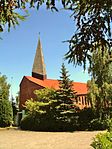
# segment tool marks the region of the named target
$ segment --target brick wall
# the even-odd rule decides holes
[[[21,80],[20,89],[20,95],[19,106],[20,110],[24,109],[24,105],[27,99],[35,98],[33,99],[37,98],[36,97],[34,93],[33,94],[34,90],[38,90],[43,88],[44,87],[40,86],[39,85],[34,83],[30,81],[24,77],[22,81]]]

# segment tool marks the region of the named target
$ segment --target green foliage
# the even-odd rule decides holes
[[[7,82],[7,77],[4,75],[0,75],[0,99],[4,99],[2,100],[7,99],[8,101],[9,96],[9,92],[10,86]]]
[[[88,98],[90,101],[93,108],[102,108],[111,107],[112,99],[112,84],[107,84],[109,83],[103,82],[103,84],[99,87],[98,88],[98,83],[97,85],[93,79],[90,81],[89,80],[87,84],[88,86],[89,91],[88,94]]]
[[[90,122],[95,118],[94,110],[91,108],[85,108],[83,109],[78,111],[79,118],[78,119],[78,123],[79,125],[77,129],[80,130],[91,130]]]
[[[27,116],[22,120],[21,124],[21,128],[23,129],[47,131],[71,131],[76,128],[75,126],[77,125],[78,115],[77,117],[75,106],[72,100],[75,96],[74,97],[74,92],[72,89],[72,83],[69,79],[64,64],[62,66],[62,74],[61,79],[59,82],[60,86],[59,84],[60,89],[57,91],[53,89],[49,89],[47,88],[39,90],[36,90],[35,93],[37,97],[34,101],[31,99],[26,101],[25,105],[27,113]],[[33,123],[33,124],[31,123],[32,121]],[[26,122],[29,121],[28,123]],[[75,122],[76,124],[73,123]]]
[[[94,119],[90,121],[89,128],[91,130],[104,130],[108,129],[107,118],[106,120],[102,120],[96,117],[95,119],[94,117]]]
[[[54,106],[55,108],[55,103],[57,102],[56,97],[56,91],[54,89],[49,89],[47,88],[43,89],[34,91],[35,95],[36,94],[37,97],[34,102],[33,99],[27,100],[25,104],[26,105],[25,107],[27,111],[28,109],[28,113],[33,114],[31,113],[37,112],[38,114],[45,113],[49,112],[53,107]]]
[[[111,59],[112,53],[108,53],[108,50],[110,49],[103,49],[105,50],[103,54],[102,51],[101,47],[99,47],[95,49],[97,50],[95,51],[93,51],[92,58],[92,62],[90,67],[89,68],[89,72],[94,80],[95,80],[95,82],[98,86],[98,87],[102,86],[104,82],[106,82],[110,84],[112,81],[112,70],[111,72],[112,63]]]
[[[12,124],[13,118],[12,120],[13,116],[12,107],[10,102],[8,100],[4,99],[5,100],[1,99],[3,100],[0,99],[0,127],[4,127],[9,126]]]
[[[53,89],[52,89],[44,88],[46,89],[36,90],[35,93],[37,95],[37,99],[34,100],[36,101],[30,100],[26,101],[25,108],[26,106],[27,115],[21,122],[21,127],[22,129],[35,130],[48,131],[49,129],[49,131],[53,130],[51,131],[56,131],[57,127],[56,126],[57,123],[56,122],[57,109],[56,108],[57,102],[56,95],[56,91]]]
[[[73,63],[81,65],[83,62],[85,67],[87,58],[91,63],[91,54],[94,50],[95,52],[96,47],[101,47],[103,53],[106,46],[110,51],[110,49],[112,45],[111,38],[112,40],[111,30],[112,10],[111,5],[112,7],[112,1],[110,0],[106,0],[102,2],[101,0],[97,1],[91,1],[79,0],[75,1],[67,0],[60,0],[65,10],[70,10],[72,13],[72,17],[73,17],[77,27],[75,33],[70,40],[67,41],[70,43],[68,52],[65,56],[68,61]],[[56,0],[44,0],[46,1],[40,0],[31,0],[30,3],[31,7],[35,7],[36,6],[38,10],[39,8],[39,7],[45,3],[48,10],[49,9],[58,11],[56,5]]]
[[[71,113],[68,113],[68,109],[67,109],[63,107],[63,110],[65,111],[60,110],[60,104],[62,108],[62,103],[59,101],[58,94],[56,90],[52,89],[44,88],[46,89],[36,90],[35,93],[37,97],[33,102],[33,99],[27,100],[25,104],[26,110],[26,115],[21,122],[21,128],[26,130],[26,129],[30,130],[47,131],[72,131],[74,123],[73,125],[74,120],[75,121],[77,122],[77,117],[75,120],[74,117],[76,117],[72,114],[73,112],[73,108]]]
[[[107,122],[107,128],[109,132],[112,132],[112,117],[111,119],[107,119],[106,124]]]
[[[6,76],[2,75],[0,75],[0,127],[2,127],[9,126],[12,122],[12,107],[9,101],[9,90],[10,86],[7,82],[7,80]]]
[[[19,8],[20,8],[19,1],[9,0],[11,1],[4,0],[0,1],[0,31],[1,33],[4,29],[5,25],[8,25],[8,30],[9,32],[12,25],[14,27],[19,24],[19,20],[25,20],[25,17],[19,14],[19,12],[18,14],[16,10]]]
[[[70,75],[68,75],[68,72],[65,67],[64,63],[63,62],[61,70],[61,74],[59,82],[59,88],[61,88],[57,91],[60,92],[60,95],[63,96],[61,97],[65,99],[66,97],[67,101],[71,101],[72,98],[75,98],[75,93],[76,93],[73,89],[73,81],[72,81],[69,79]]]
[[[112,132],[105,132],[107,133],[102,133],[101,135],[101,133],[97,135],[94,139],[94,140],[91,145],[94,149],[111,149],[112,147]]]
[[[104,108],[102,105],[102,115],[102,119],[100,118],[99,117],[95,108],[90,108],[79,110],[74,104],[74,100],[71,100],[76,97],[75,92],[73,89],[72,81],[70,81],[68,73],[63,63],[62,65],[61,72],[61,76],[59,82],[59,89],[57,90],[45,88],[46,89],[37,90],[33,93],[35,93],[37,97],[35,100],[31,99],[26,102],[26,115],[21,122],[21,128],[24,129],[32,130],[45,131],[64,131],[85,130],[98,130],[111,129],[110,124],[110,119],[112,115],[111,108],[112,107],[108,107]],[[94,86],[90,86],[92,91],[91,94],[96,95],[98,96],[99,95],[99,91],[97,85],[95,84]],[[96,88],[97,92],[95,92],[95,88]],[[94,98],[94,103],[95,101],[95,96]],[[108,119],[108,124],[107,122]]]
[[[64,103],[72,106],[74,104],[72,99],[74,99],[76,97],[75,93],[76,93],[73,88],[73,80],[72,82],[69,78],[70,75],[68,75],[68,71],[66,69],[64,63],[63,65],[62,63],[61,74],[59,82],[59,90],[57,91],[60,101],[61,99],[63,104]]]
[[[39,101],[46,102],[50,101],[56,97],[57,95],[56,90],[55,90],[51,88],[52,89],[46,88],[45,89],[39,90],[35,90],[34,93],[36,94],[37,98],[36,100]]]
[[[84,64],[84,69],[86,66],[86,60],[88,59],[91,64],[91,53],[93,53],[93,51],[96,51],[96,48],[99,47],[102,49],[102,54],[105,50],[105,48],[108,48],[110,52],[111,51],[112,43],[112,36],[111,32],[112,26],[111,27],[112,13],[112,1],[110,0],[106,0],[102,1],[102,0],[97,1],[93,1],[87,0],[89,1],[81,0],[74,1],[68,0],[60,0],[61,3],[64,9],[67,10],[71,11],[72,15],[71,15],[74,20],[76,24],[75,33],[69,41],[68,39],[69,45],[69,50],[65,56],[66,59],[68,59],[68,62],[73,62],[71,63],[80,65]],[[6,1],[8,0],[4,0],[0,1],[0,31],[4,31],[4,26],[8,24],[9,30],[11,26],[15,26],[19,23],[19,19],[23,21],[24,17],[18,14],[16,10],[20,9],[21,10],[26,10],[29,3],[30,7],[31,7],[39,9],[40,7],[41,6],[45,4],[47,9],[51,9],[53,11],[58,11],[57,5],[57,1],[55,0],[29,0],[31,1],[25,0],[14,0]]]
[[[64,64],[62,64],[61,73],[61,74],[59,82],[59,90],[57,92],[58,99],[59,105],[58,104],[59,117],[60,121],[69,122],[69,123],[71,122],[72,123],[74,113],[76,112],[77,108],[75,105],[73,100],[74,100],[76,96],[75,95],[75,91],[73,89],[73,83],[69,78],[68,71],[66,69]]]
[[[25,130],[40,131],[67,131],[66,126],[62,126],[61,123],[58,122],[52,119],[52,117],[49,117],[45,114],[38,116],[40,115],[34,114],[30,114],[26,116],[25,116],[23,120],[22,118],[21,125],[21,129]],[[70,127],[69,124],[68,127]]]
[[[96,111],[100,119],[102,119],[102,116],[104,109],[109,108],[111,107],[112,99],[112,72],[111,70],[112,62],[110,62],[110,57],[112,56],[108,53],[108,49],[107,51],[106,49],[102,56],[102,50],[99,48],[97,48],[96,51],[93,52],[92,59],[92,63],[90,67],[89,66],[89,71],[92,77],[91,81],[88,81],[87,86],[88,84],[88,100],[90,101],[92,108],[96,109]]]

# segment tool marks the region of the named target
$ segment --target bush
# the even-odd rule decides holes
[[[34,113],[26,115],[21,121],[20,128],[24,130],[40,131],[56,131],[57,129],[57,125],[56,127],[57,123],[56,122],[52,117],[50,118],[46,113],[40,114],[36,112],[34,112]]]
[[[12,107],[9,101],[4,99],[3,101],[3,99],[1,100],[0,101],[0,127],[6,127],[11,125],[12,123],[13,118]]]
[[[53,119],[53,118],[48,116],[45,114],[40,115],[36,114],[29,114],[25,116],[22,120],[20,126],[20,128],[24,130],[39,131],[53,131],[58,132],[69,131],[73,131],[75,127],[74,128],[74,123],[64,121],[60,120]]]
[[[101,120],[98,118],[91,120],[89,128],[91,130],[104,130],[108,128],[107,121],[108,120]]]
[[[95,110],[94,110],[91,108],[87,108],[83,109],[77,112],[78,117],[79,117],[77,121],[78,122],[77,125],[77,130],[92,130],[90,131],[97,130],[106,130],[106,129],[110,130],[112,126],[110,125],[112,125],[111,120],[106,118],[104,119],[99,119],[96,114]]]
[[[78,121],[79,125],[78,130],[89,130],[91,126],[90,125],[91,120],[93,120],[95,116],[94,113],[94,111],[90,108],[86,108],[81,110],[78,112],[79,117]]]
[[[112,132],[108,133],[110,132],[108,132],[103,134],[98,134],[94,139],[94,140],[91,145],[94,149],[112,149]]]
[[[107,128],[110,133],[112,130],[112,117],[111,119],[107,119],[106,123],[107,121]]]
[[[27,101],[25,104],[27,115],[27,116],[23,118],[20,125],[21,129],[27,130],[42,131],[71,131],[76,130],[77,120],[78,120],[77,115],[74,115],[76,110],[72,108],[71,110],[70,107],[66,109],[62,106],[62,101],[61,103],[57,97],[57,93],[56,91],[52,89],[46,89],[48,88],[40,90],[35,91],[36,96],[37,94],[37,99],[34,100],[36,101],[31,100],[27,100]],[[66,107],[68,107],[67,105]],[[63,109],[61,108],[63,107]]]
[[[35,130],[35,126],[36,122],[35,116],[34,118],[32,115],[28,115],[26,116],[21,120],[21,124],[20,125],[21,129],[26,130]]]

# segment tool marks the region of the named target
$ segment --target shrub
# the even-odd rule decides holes
[[[112,130],[112,117],[111,119],[107,119],[106,123],[107,121],[107,128],[110,133]]]
[[[80,110],[78,113],[79,117],[78,121],[79,125],[78,130],[89,130],[91,126],[90,125],[91,120],[93,120],[95,116],[94,113],[93,109],[89,108],[87,108]]]
[[[89,128],[91,129],[89,130],[103,130],[107,129],[108,125],[107,127],[107,120],[101,120],[98,118],[94,118],[96,119],[91,120]]]
[[[13,118],[12,107],[9,101],[4,99],[5,100],[1,99],[3,100],[0,99],[0,127],[6,127],[11,125],[12,123]]]
[[[77,123],[70,122],[61,120],[58,120],[50,116],[51,115],[43,114],[39,115],[38,113],[32,113],[34,114],[29,114],[24,117],[21,122],[20,127],[21,129],[25,130],[40,131],[54,131],[58,132],[62,131],[60,132],[65,131],[71,131],[76,130],[76,125]]]
[[[72,131],[74,128],[76,131],[77,120],[77,116],[74,115],[76,110],[74,109],[60,109],[63,107],[59,105],[63,103],[58,101],[60,100],[57,97],[57,93],[56,91],[52,89],[46,89],[48,88],[40,90],[35,91],[36,96],[37,94],[37,100],[36,98],[34,102],[33,98],[32,100],[27,100],[26,104],[25,102],[26,112],[27,116],[24,118],[22,120],[20,125],[21,129],[28,130],[49,131]]]
[[[107,132],[103,134],[98,134],[94,139],[94,140],[91,145],[94,149],[112,149],[112,132],[108,133],[110,132]]]
[[[40,126],[39,123],[40,123],[39,119],[35,118],[37,117],[35,116],[31,114],[32,115],[28,114],[30,115],[26,115],[21,121],[21,124],[20,125],[21,129],[26,130],[39,130],[40,129],[39,126]]]

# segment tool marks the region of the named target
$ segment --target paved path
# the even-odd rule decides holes
[[[94,136],[98,133],[99,133],[98,131],[90,132],[83,132],[85,131],[79,132],[75,132],[71,133],[67,132],[33,132],[29,131],[11,130],[7,130],[1,129],[0,132],[0,149],[92,149],[92,147],[90,147],[90,143],[91,143]]]

